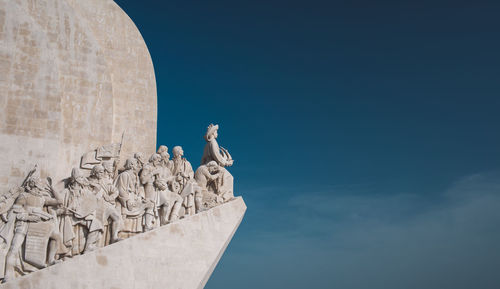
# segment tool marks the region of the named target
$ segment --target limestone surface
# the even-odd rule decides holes
[[[32,289],[39,288],[68,289],[108,289],[112,288],[129,289],[162,288],[180,289],[203,288],[240,223],[247,207],[240,196],[230,201],[206,211],[185,218],[178,221],[99,249],[10,281],[0,286],[1,289],[14,288]]]
[[[42,178],[50,175],[58,181],[65,177],[74,165],[80,162],[81,154],[104,144],[120,143],[124,132],[122,153],[127,155],[137,151],[151,153],[155,151],[157,110],[155,74],[150,55],[142,36],[132,21],[120,7],[111,0],[34,0],[30,1],[0,0],[0,151],[0,192],[21,183],[26,172],[36,164],[40,166]]]

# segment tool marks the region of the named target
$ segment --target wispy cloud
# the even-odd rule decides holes
[[[484,173],[465,177],[451,184],[450,188],[437,196],[429,196],[405,193],[394,195],[367,195],[354,192],[350,195],[333,190],[296,195],[278,206],[267,206],[259,212],[263,221],[270,224],[253,228],[251,237],[247,234],[235,242],[235,251],[225,256],[240,267],[224,268],[224,260],[219,270],[227,271],[223,275],[233,274],[235,279],[246,284],[237,288],[394,288],[498,288],[500,281],[497,271],[500,265],[500,173]]]

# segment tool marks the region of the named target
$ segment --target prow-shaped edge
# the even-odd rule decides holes
[[[182,219],[174,223],[166,225],[152,231],[138,235],[89,253],[82,255],[47,268],[10,281],[0,286],[1,289],[14,288],[25,288],[78,289],[82,288],[103,289],[128,289],[151,288],[193,289],[204,287],[243,218],[246,209],[246,205],[240,196],[233,200],[204,212]]]

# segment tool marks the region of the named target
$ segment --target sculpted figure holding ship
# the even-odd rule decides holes
[[[220,147],[217,141],[219,125],[210,124],[204,137],[207,143],[206,143],[201,161],[201,165],[207,165],[213,161],[218,165],[218,171],[220,175],[214,189],[218,196],[222,197],[224,201],[234,198],[233,184],[234,180],[232,175],[224,168],[232,166],[234,162],[230,154],[227,149]]]

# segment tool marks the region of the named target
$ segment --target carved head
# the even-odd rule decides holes
[[[141,152],[137,152],[134,154],[134,158],[138,161],[138,164],[142,167],[146,162],[146,158],[145,158],[143,153]]]
[[[219,170],[219,166],[216,161],[211,161],[206,165],[210,173],[217,173]]]
[[[124,166],[126,170],[132,170],[136,172],[139,170],[138,160],[135,158],[130,158],[128,159],[127,159]]]
[[[27,180],[26,184],[26,188],[29,190],[34,189],[32,188],[40,187],[41,185],[41,181],[39,177],[37,176],[32,176]]]
[[[158,154],[156,153],[154,154],[150,157],[149,162],[155,166],[158,166],[160,163],[162,159],[162,157]]]
[[[83,186],[87,184],[87,182],[84,176],[83,176],[78,168],[73,168],[71,174],[71,178],[70,178],[72,183],[77,183]]]
[[[101,180],[105,175],[106,174],[104,166],[103,166],[99,164],[97,165],[96,165],[92,168],[91,175],[92,176],[99,180]]]
[[[216,139],[218,135],[217,131],[218,131],[219,126],[217,125],[210,124],[207,129],[207,131],[204,137],[207,142],[212,141],[210,140]]]
[[[161,155],[162,159],[163,162],[166,163],[169,161],[170,157],[169,153],[168,152],[168,147],[164,145],[162,145],[158,148],[157,153]]]
[[[184,155],[184,152],[181,146],[175,146],[172,150],[172,151],[174,158],[181,157]]]

